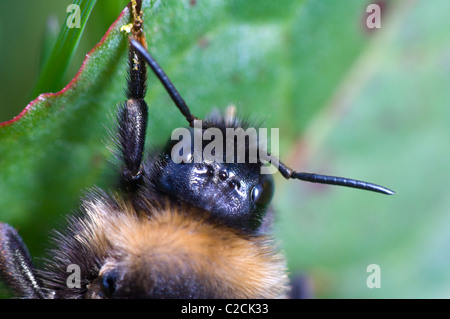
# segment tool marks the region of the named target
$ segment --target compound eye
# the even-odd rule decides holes
[[[116,290],[117,285],[118,275],[116,272],[108,272],[104,274],[103,274],[100,279],[100,287],[103,293],[107,298],[111,298]]]
[[[264,177],[263,178],[258,185],[256,185],[252,190],[251,194],[251,198],[254,203],[259,206],[267,206],[270,202],[272,198],[274,191],[274,184],[273,179],[271,175]]]

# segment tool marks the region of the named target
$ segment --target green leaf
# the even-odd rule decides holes
[[[266,127],[280,128],[280,153],[285,162],[295,169],[366,180],[390,187],[398,193],[392,197],[350,189],[283,180],[278,175],[274,205],[277,215],[276,234],[287,253],[288,265],[293,273],[301,272],[311,277],[316,297],[397,297],[448,297],[450,256],[447,252],[449,217],[448,189],[450,185],[448,143],[450,132],[448,45],[450,38],[448,18],[449,2],[436,0],[431,4],[407,1],[384,1],[381,29],[368,30],[365,24],[367,3],[361,1],[217,1],[143,1],[145,30],[150,50],[197,116],[202,117],[214,108],[224,109],[228,104],[236,104],[240,113],[247,115],[257,123],[264,119]],[[117,104],[123,102],[127,71],[127,39],[118,29],[130,20],[126,11],[115,23],[99,45],[90,52],[75,80],[60,93],[43,95],[29,104],[21,116],[0,126],[0,220],[18,228],[33,255],[39,256],[47,245],[48,230],[63,223],[64,217],[77,208],[84,190],[95,185],[113,190],[118,171],[105,144]],[[155,77],[149,74],[147,100],[150,107],[147,141],[149,148],[164,143],[174,128],[186,125],[185,121]],[[381,266],[381,288],[369,289],[366,284],[368,265],[374,263]]]
[[[114,106],[123,100],[123,84],[126,78],[126,36],[119,31],[120,26],[129,22],[129,16],[126,11],[116,22],[105,37],[88,55],[80,71],[74,79],[60,92],[43,94],[29,104],[19,116],[8,122],[3,123],[0,127],[0,164],[2,168],[0,172],[0,193],[3,205],[0,214],[2,221],[10,223],[24,230],[24,237],[29,242],[31,251],[40,251],[45,245],[44,237],[48,236],[48,228],[56,225],[55,218],[69,212],[77,206],[81,191],[97,182],[102,170],[107,164],[107,158],[111,156],[102,143],[107,136],[106,131],[108,124],[107,115],[114,112]]]

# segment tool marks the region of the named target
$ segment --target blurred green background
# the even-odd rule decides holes
[[[350,189],[283,180],[278,176],[274,206],[277,212],[276,235],[287,255],[290,271],[307,275],[314,296],[318,298],[448,298],[450,294],[450,214],[450,150],[450,22],[447,17],[450,5],[447,0],[417,1],[301,1],[198,1],[152,2],[153,9],[145,11],[145,26],[150,49],[197,116],[204,116],[209,110],[235,103],[240,111],[257,120],[265,120],[268,127],[280,127],[280,153],[285,162],[296,169],[365,180],[391,187],[398,194],[389,196]],[[39,265],[50,228],[64,224],[64,215],[76,208],[83,190],[94,185],[108,187],[115,176],[114,166],[108,163],[109,154],[104,145],[114,105],[122,101],[126,72],[126,50],[124,37],[116,31],[99,51],[77,85],[64,96],[45,99],[24,119],[10,126],[0,128],[0,220],[16,226]],[[10,120],[31,101],[42,59],[52,46],[45,30],[50,17],[63,25],[69,1],[28,1],[0,2],[0,122]],[[88,21],[80,42],[57,91],[63,88],[78,71],[85,55],[98,42],[127,2],[98,0]],[[185,123],[155,79],[150,75],[147,99],[150,105],[149,146],[163,143],[172,129]],[[378,3],[382,9],[380,29],[368,29],[366,8],[369,3]],[[366,284],[369,264],[379,264],[381,271],[381,288],[369,289]]]

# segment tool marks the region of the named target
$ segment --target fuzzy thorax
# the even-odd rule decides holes
[[[287,292],[287,278],[284,258],[277,250],[272,240],[265,236],[250,236],[223,225],[210,221],[205,213],[197,209],[167,205],[160,207],[148,206],[146,210],[136,211],[132,204],[103,197],[94,197],[84,203],[84,216],[72,220],[70,229],[73,234],[68,234],[59,239],[65,248],[84,252],[84,257],[91,264],[98,264],[98,278],[85,278],[86,288],[86,297],[103,297],[100,283],[102,277],[112,273],[116,282],[116,296],[158,297],[257,298],[275,298],[284,297]],[[64,259],[68,262],[74,250]]]

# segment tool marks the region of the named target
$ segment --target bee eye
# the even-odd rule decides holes
[[[102,291],[107,298],[111,298],[114,293],[116,290],[116,284],[118,277],[117,273],[113,272],[108,272],[101,276],[100,282],[100,286]]]
[[[272,198],[274,190],[273,180],[271,176],[265,178],[258,184],[252,189],[251,198],[254,203],[259,206],[267,206],[270,202]]]

